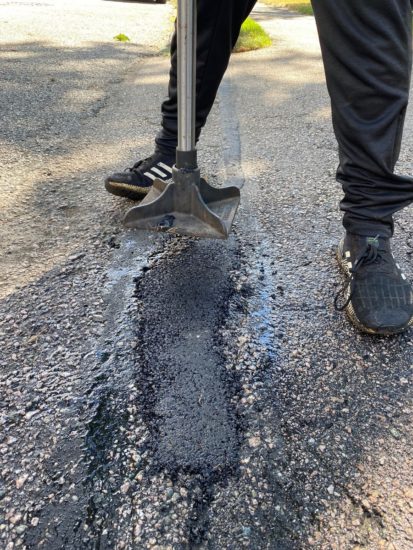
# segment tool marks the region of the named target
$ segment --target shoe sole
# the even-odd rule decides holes
[[[351,302],[351,300],[345,309],[345,311],[347,316],[353,325],[361,331],[368,334],[373,335],[389,336],[402,333],[409,329],[413,324],[413,317],[410,321],[409,324],[399,329],[390,330],[388,329],[373,329],[364,325],[358,318]],[[342,240],[339,245],[336,252],[336,257],[340,268],[348,280],[350,278],[351,274],[346,261],[343,256],[344,240]],[[345,302],[347,300],[351,291],[349,286],[344,297]]]
[[[105,180],[105,187],[108,192],[114,195],[128,198],[132,200],[142,200],[148,193],[151,187],[141,187],[124,183],[117,182],[110,180]]]

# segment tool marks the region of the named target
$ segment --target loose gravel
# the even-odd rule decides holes
[[[165,93],[168,61],[161,57],[144,57],[153,35],[143,24],[168,7],[145,4],[90,2],[91,11],[77,3],[68,8],[75,22],[104,8],[105,20],[97,30],[88,27],[88,39],[100,44],[118,16],[125,17],[119,32],[134,33],[125,22],[138,9],[143,38],[130,45],[93,45],[94,54],[74,80],[83,91],[94,82],[81,110],[69,77],[47,94],[63,103],[63,121],[56,139],[39,131],[50,115],[32,100],[31,136],[17,123],[17,110],[7,114],[10,134],[0,145],[14,187],[3,203],[4,224],[0,234],[6,247],[0,307],[0,545],[5,548],[226,549],[410,549],[412,545],[412,334],[375,339],[358,333],[331,305],[342,282],[334,260],[334,247],[341,234],[338,202],[342,192],[334,182],[336,153],[313,19],[258,6],[256,17],[275,40],[270,49],[234,57],[200,144],[200,163],[209,182],[242,184],[242,204],[232,236],[226,243],[124,231],[120,219],[131,203],[102,192],[103,175],[149,153],[159,122],[159,104]],[[398,216],[395,250],[408,277],[413,277],[411,258],[413,239],[410,209]],[[64,42],[44,55],[42,76],[53,69],[48,57],[73,66]],[[409,113],[400,169],[409,171],[412,121]],[[78,39],[59,20],[55,25],[75,50]],[[7,74],[15,90],[24,77],[13,67]],[[41,87],[24,85],[24,95],[33,100]],[[168,33],[170,12],[166,10],[158,31]],[[93,95],[97,77],[101,102]],[[49,6],[33,4],[30,9],[46,10]],[[34,24],[32,33],[49,33]],[[119,50],[108,63],[107,51]],[[36,134],[41,142],[33,154]]]

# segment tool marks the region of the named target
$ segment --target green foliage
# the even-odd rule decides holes
[[[271,45],[271,40],[269,36],[259,24],[251,18],[247,18],[241,28],[241,32],[233,52],[243,52],[267,47]]]
[[[126,35],[122,33],[119,34],[113,37],[115,41],[116,40],[122,42],[126,42],[130,41],[130,38]]]
[[[298,3],[296,4],[287,4],[287,7],[296,11],[304,15],[313,15],[313,11],[312,6],[305,3]]]
[[[266,4],[271,5],[277,7],[284,7],[298,12],[305,15],[313,15],[313,12],[310,0],[261,0]]]

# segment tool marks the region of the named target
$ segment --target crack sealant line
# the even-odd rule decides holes
[[[242,166],[242,147],[239,121],[231,78],[228,74],[223,80],[219,89],[219,106],[224,146],[223,158],[226,172],[226,184],[235,185],[242,190],[241,202],[243,206],[238,213],[239,220],[237,238],[242,241],[242,236],[244,232],[248,237],[248,242],[256,241],[255,251],[256,265],[250,273],[254,278],[258,291],[256,295],[249,299],[250,307],[249,322],[254,325],[259,336],[259,344],[270,359],[276,358],[276,351],[273,343],[274,325],[271,318],[271,309],[269,305],[269,298],[275,291],[271,276],[272,268],[269,257],[266,251],[272,249],[265,237],[265,232],[253,208],[253,199],[255,190],[245,187],[245,177]],[[258,284],[257,279],[264,274],[264,278]],[[254,261],[248,259],[248,263],[253,265]]]
[[[224,140],[224,146],[223,157],[227,178],[227,184],[234,185],[241,189],[244,185],[245,179],[242,167],[241,144],[238,118],[233,97],[231,80],[229,76],[226,76],[221,83],[218,94],[219,102],[219,107],[222,131]]]
[[[85,438],[85,459],[87,459],[87,469],[84,473],[87,490],[88,505],[85,513],[78,512],[80,518],[98,540],[103,534],[104,526],[115,518],[117,506],[121,506],[116,491],[112,494],[108,479],[108,472],[110,465],[107,452],[114,447],[116,438],[127,422],[127,410],[128,402],[126,398],[134,381],[134,369],[133,354],[129,357],[116,345],[123,340],[132,340],[133,332],[130,316],[130,306],[133,302],[133,297],[136,284],[136,277],[143,276],[150,260],[159,251],[159,240],[150,234],[127,231],[121,235],[119,248],[114,250],[111,262],[107,270],[105,326],[95,348],[95,354],[98,368],[88,396],[91,418]],[[104,505],[97,503],[96,496],[99,485],[104,485],[108,490],[110,495]],[[103,523],[95,523],[100,518]]]
[[[106,285],[107,291],[106,297],[107,311],[105,322],[105,328],[99,343],[104,344],[106,339],[116,334],[119,321],[125,314],[133,295],[135,287],[134,279],[140,274],[147,265],[150,257],[154,255],[159,248],[159,240],[155,239],[155,235],[144,232],[128,231],[121,236],[120,242],[120,246],[115,252],[111,264],[107,270],[107,281]]]
[[[95,373],[95,379],[90,388],[89,399],[91,403],[100,403],[105,395],[115,394],[119,391],[124,391],[134,378],[133,361],[127,359],[127,353],[124,357],[123,346],[119,351],[117,344],[123,340],[133,341],[133,330],[130,317],[130,307],[133,303],[136,282],[136,278],[145,273],[144,268],[148,266],[150,259],[159,249],[159,242],[150,234],[128,231],[121,235],[119,248],[114,251],[111,263],[107,270],[106,294],[105,298],[106,308],[103,331],[96,344],[95,351],[95,357],[97,361],[97,369]]]

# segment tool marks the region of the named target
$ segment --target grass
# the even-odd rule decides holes
[[[249,16],[244,22],[241,28],[240,35],[233,51],[236,53],[264,48],[270,46],[272,42],[270,37],[260,25]],[[176,9],[176,0],[170,0],[170,2]],[[169,46],[163,53],[169,55]],[[176,13],[171,17],[174,22]]]
[[[122,33],[119,34],[113,37],[114,40],[122,42],[126,42],[130,41],[130,38],[126,35]]]
[[[243,52],[267,47],[271,45],[271,38],[257,22],[248,17],[242,25],[240,35],[233,51],[236,52]]]
[[[267,0],[261,0],[263,3],[277,7],[285,7],[289,9],[293,10],[305,15],[313,15],[313,12],[310,0]]]

